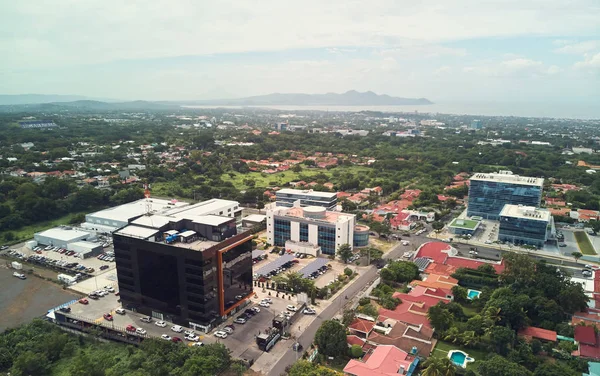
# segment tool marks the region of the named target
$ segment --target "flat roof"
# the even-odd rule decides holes
[[[188,219],[192,220],[195,223],[208,225],[213,226],[219,226],[226,223],[231,221],[235,219],[232,217],[212,215],[204,215],[202,216],[195,216]]]
[[[253,214],[246,217],[242,218],[244,220],[254,222],[261,222],[265,220],[266,218],[266,216],[265,215]]]
[[[191,230],[186,231],[178,234],[180,235],[178,236],[184,237],[188,237],[192,236],[196,234],[196,232]]]
[[[486,181],[495,182],[499,182],[515,184],[524,185],[536,186],[543,187],[544,178],[529,177],[517,175],[506,172],[501,172],[499,173],[477,173],[472,176],[470,180]]]
[[[63,241],[69,241],[81,238],[81,236],[91,236],[91,232],[75,229],[73,228],[67,229],[59,227],[55,227],[36,234],[35,235],[56,239]]]
[[[68,245],[72,246],[76,246],[86,248],[90,250],[96,249],[97,247],[101,247],[101,245],[100,243],[96,243],[85,241],[76,241],[78,242],[73,242]]]
[[[280,194],[288,194],[301,195],[310,197],[321,198],[325,197],[328,198],[337,198],[337,192],[328,192],[308,190],[300,190],[285,188],[276,192],[276,196]]]
[[[143,215],[148,211],[147,203],[146,199],[140,199],[140,200],[95,212],[87,215],[104,219],[111,221],[120,221],[127,222],[133,218]],[[150,197],[149,202],[151,205],[151,213],[158,213],[170,208],[179,208],[189,206],[189,203],[163,199],[151,198]]]
[[[322,210],[323,217],[315,217],[305,216],[305,208],[299,207],[286,208],[288,207],[277,207],[273,210],[273,214],[278,216],[285,217],[292,217],[301,218],[310,221],[331,223],[332,224],[347,222],[355,218],[355,214],[351,214],[324,210],[325,208],[321,207],[317,207],[321,212],[321,208]],[[309,214],[312,214],[309,210]]]
[[[172,221],[176,223],[177,219],[161,215],[143,215],[131,222],[132,224],[141,225],[139,226],[158,228],[162,227],[166,225]]]
[[[218,199],[211,199],[202,202],[187,206],[163,211],[161,214],[178,218],[186,218],[190,216],[199,216],[213,214],[216,212],[227,209],[229,207],[234,206],[232,207],[238,206],[239,210],[239,204],[237,201]]]
[[[451,222],[450,226],[452,227],[463,228],[467,229],[472,230],[476,229],[480,222],[478,221],[473,220],[456,218]]]
[[[146,239],[160,232],[156,229],[144,227],[133,225],[129,225],[121,229],[116,232],[117,235],[122,235]]]
[[[531,220],[535,220],[549,222],[551,217],[550,211],[546,209],[542,209],[534,207],[518,205],[514,205],[506,204],[500,213],[500,217],[504,216],[507,217],[522,218]]]

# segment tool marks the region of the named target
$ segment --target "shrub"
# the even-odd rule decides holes
[[[353,272],[351,269],[346,267],[344,270],[344,274],[348,276],[350,276],[354,273]]]

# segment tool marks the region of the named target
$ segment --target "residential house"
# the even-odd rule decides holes
[[[361,360],[351,359],[344,368],[344,374],[350,376],[387,376],[391,375],[412,376],[419,361],[416,357],[410,355],[406,352],[394,346],[388,345],[381,345],[368,352]]]
[[[593,326],[576,325],[574,329],[574,337],[575,341],[579,344],[579,348],[574,353],[574,355],[586,358],[600,359],[600,341],[598,337],[598,334]]]
[[[533,339],[537,339],[542,341],[551,342],[557,342],[557,333],[554,331],[536,327],[527,327],[519,330],[517,334],[521,337],[524,337],[527,341],[531,341]]]
[[[429,356],[438,341],[433,338],[434,329],[423,325],[419,326],[414,326],[388,319],[383,322],[376,325],[369,335],[367,341],[370,343],[380,345],[392,345],[402,350],[412,354],[417,354],[421,356]]]

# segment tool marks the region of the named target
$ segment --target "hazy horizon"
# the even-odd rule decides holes
[[[301,2],[280,1],[210,2],[117,1],[85,2],[35,0],[27,2],[6,2],[0,5],[0,20],[5,26],[0,33],[0,44],[6,52],[0,65],[0,94],[32,94],[78,95],[121,100],[191,100],[236,98],[274,93],[340,93],[353,90],[410,98],[427,98],[436,103],[474,101],[536,103],[599,103],[600,98],[600,3],[594,0],[577,0],[567,3],[558,0],[482,1],[475,3],[465,0],[414,3],[404,0],[377,0],[369,2],[332,0],[328,2],[312,0]]]

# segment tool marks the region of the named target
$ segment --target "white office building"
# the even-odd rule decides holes
[[[288,207],[293,207],[295,202],[299,201],[301,207],[316,206],[325,208],[328,210],[335,210],[337,203],[337,193],[333,192],[324,192],[309,190],[283,189],[276,192],[276,206]]]

